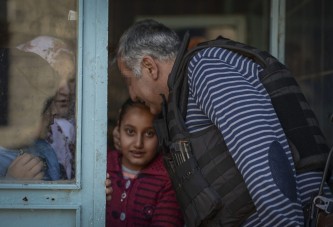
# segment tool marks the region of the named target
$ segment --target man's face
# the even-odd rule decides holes
[[[130,96],[133,101],[137,101],[144,102],[145,105],[149,107],[152,114],[158,114],[161,112],[161,108],[162,98],[160,94],[163,94],[162,88],[159,80],[154,79],[146,70],[142,70],[142,74],[140,78],[136,77],[130,69],[119,59],[117,61],[119,69],[122,75],[126,82]]]

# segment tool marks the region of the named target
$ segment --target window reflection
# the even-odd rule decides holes
[[[76,167],[75,162],[76,133],[75,128],[76,55],[76,1],[62,0],[58,1],[42,0],[28,0],[24,1],[14,0],[0,0],[0,26],[0,84],[0,105],[1,109],[0,118],[0,182],[19,182],[29,180],[30,182],[74,180]]]
[[[333,146],[333,139],[332,114],[333,110],[332,106],[333,100],[332,92],[333,76],[333,67],[332,63],[333,51],[332,39],[333,35],[332,29],[333,25],[333,17],[330,11],[333,7],[333,2],[328,0],[315,1],[315,0],[304,1],[288,0],[286,3],[286,62],[298,81],[311,107],[314,111],[326,138],[329,146]]]

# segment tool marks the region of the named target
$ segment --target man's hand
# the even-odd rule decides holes
[[[44,164],[42,160],[39,158],[27,153],[23,153],[25,154],[19,156],[12,162],[7,171],[6,177],[8,178],[23,179],[40,180],[42,179],[44,175],[43,168]]]
[[[111,186],[111,180],[109,179],[110,177],[108,173],[106,175],[105,187],[106,185],[106,200],[109,201],[110,201],[112,197],[111,194],[113,191],[113,190]]]

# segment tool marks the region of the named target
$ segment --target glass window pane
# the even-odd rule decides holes
[[[57,1],[51,0],[0,0],[0,179],[2,183],[27,181],[42,183],[47,181],[72,182],[75,178],[75,147],[76,142],[75,117],[76,78],[77,0],[61,0]]]
[[[314,111],[317,117],[330,146],[333,145],[332,110],[333,97],[332,95],[333,73],[333,64],[332,66],[333,50],[332,40],[333,38],[333,15],[331,12],[333,6],[333,2],[328,0],[309,0],[305,1],[291,0],[286,0],[286,46],[285,55],[286,63],[296,77],[306,97]]]

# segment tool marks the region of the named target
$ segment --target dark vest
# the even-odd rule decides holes
[[[163,118],[155,122],[160,144],[164,152],[165,162],[175,189],[179,203],[183,210],[187,226],[238,226],[251,215],[255,212],[255,207],[247,189],[242,176],[235,165],[222,136],[218,129],[214,126],[204,131],[190,134],[187,130],[184,122],[186,111],[188,95],[187,72],[187,65],[192,56],[199,50],[207,47],[216,46],[239,52],[255,60],[264,69],[260,76],[262,82],[271,98],[272,103],[286,135],[291,148],[297,172],[303,172],[313,170],[320,170],[324,168],[327,156],[329,150],[318,124],[314,114],[307,103],[305,98],[295,80],[285,66],[269,54],[249,46],[222,38],[201,44],[196,48],[186,53],[187,49],[188,38],[186,34],[168,81],[170,91],[168,103],[164,100],[162,111]]]

